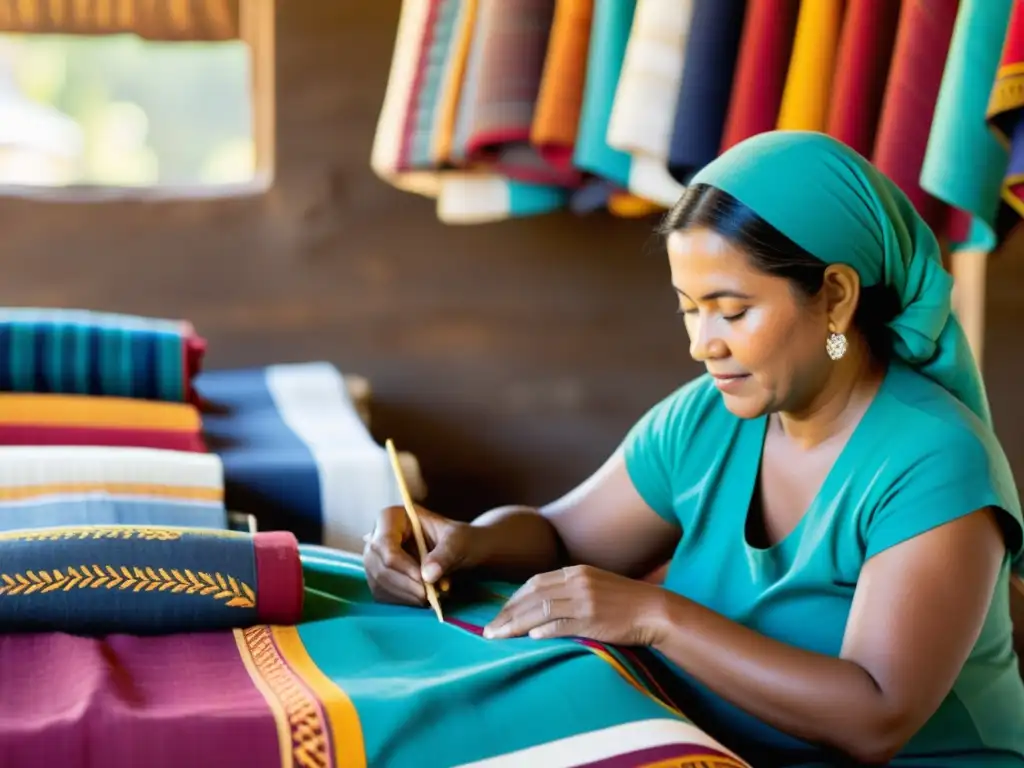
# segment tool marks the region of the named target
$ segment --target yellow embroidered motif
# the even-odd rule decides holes
[[[224,601],[228,607],[249,608],[255,607],[256,599],[253,590],[244,582],[229,575],[199,571],[143,567],[83,565],[64,569],[32,570],[14,574],[0,573],[0,596],[24,596],[36,593],[43,594],[60,590],[66,592],[76,589],[99,588],[150,592],[154,591],[189,594]]]
[[[316,699],[306,688],[281,656],[273,640],[271,627],[258,625],[240,631],[255,668],[266,687],[265,694],[271,696],[283,711],[290,734],[292,757],[295,765],[304,768],[328,768],[332,764],[328,747],[327,731],[322,712]]]
[[[62,529],[45,529],[15,532],[11,539],[26,541],[51,541],[75,539],[80,540],[119,539],[137,539],[149,541],[172,541],[181,539],[181,532],[156,528],[98,528]]]

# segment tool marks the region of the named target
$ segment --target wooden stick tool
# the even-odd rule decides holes
[[[386,448],[404,506],[412,528],[418,551],[421,565],[426,558],[427,554],[425,539],[420,521],[402,472],[397,453],[392,440],[389,437],[386,441]],[[443,616],[436,590],[433,584],[424,582],[427,598],[437,617],[438,621],[443,623]]]

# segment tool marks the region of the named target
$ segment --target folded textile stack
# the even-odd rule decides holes
[[[201,365],[206,343],[187,322],[78,310],[11,308],[0,312],[0,530],[87,524],[144,524],[226,529],[228,525],[221,460],[206,451],[192,383]]]
[[[301,541],[357,551],[381,508],[401,501],[385,452],[368,432],[369,382],[356,376],[346,379],[328,363],[273,366],[261,369],[199,373],[206,345],[188,322],[74,310],[0,309],[0,530],[73,525],[158,525],[227,529],[236,514],[253,517],[259,530],[291,530]],[[402,454],[403,472],[414,496],[421,499],[425,488],[414,456]]]

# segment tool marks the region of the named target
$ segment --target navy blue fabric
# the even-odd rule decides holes
[[[204,437],[210,451],[219,455],[223,463],[225,482],[225,504],[228,509],[253,514],[257,519],[260,530],[289,530],[303,543],[321,543],[323,535],[323,516],[319,470],[313,455],[303,440],[283,421],[267,384],[265,369],[204,372],[196,379],[195,387],[201,398],[211,404],[203,415]]]
[[[31,529],[0,536],[0,631],[58,631],[76,634],[154,634],[247,627],[257,623],[255,550],[251,536],[244,534],[208,533],[178,529],[86,526],[82,528]]]
[[[669,155],[669,171],[680,183],[687,183],[692,174],[714,159],[719,152],[732,89],[733,77],[740,44],[746,0],[695,0],[685,56],[685,63],[678,98]]]

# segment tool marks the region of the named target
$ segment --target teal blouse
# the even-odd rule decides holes
[[[788,536],[769,548],[755,548],[745,541],[746,519],[756,485],[768,417],[741,420],[730,413],[707,375],[692,381],[652,408],[630,431],[623,446],[627,469],[639,493],[654,511],[682,528],[682,535],[666,576],[665,587],[767,636],[818,653],[838,656],[860,571],[868,557],[985,506],[999,507],[1009,546],[992,605],[979,638],[953,688],[937,712],[891,764],[895,766],[1024,766],[1024,689],[1013,648],[1009,603],[1010,560],[1024,545],[1020,503],[1009,465],[992,431],[943,388],[902,364],[894,364],[802,520]],[[757,765],[828,765],[828,756],[817,747],[784,734],[725,701],[666,660],[693,696],[692,714],[698,722]]]

